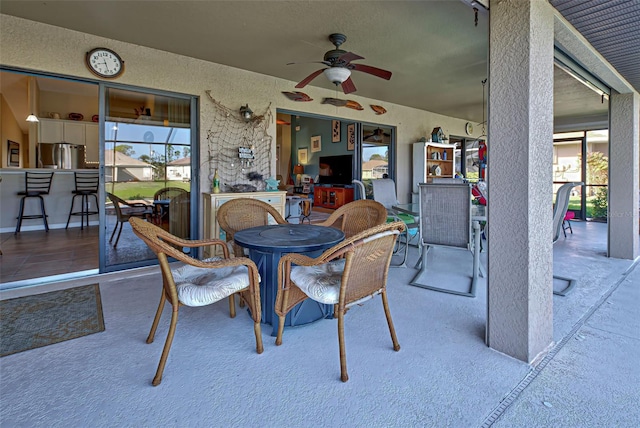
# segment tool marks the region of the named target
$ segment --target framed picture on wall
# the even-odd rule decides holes
[[[316,152],[320,152],[322,150],[321,145],[321,136],[312,136],[311,139],[311,151],[312,153]]]
[[[340,127],[341,125],[339,120],[332,120],[332,141],[333,143],[340,142],[341,140],[341,136]]]
[[[355,124],[349,124],[347,128],[347,150],[354,150],[355,148]]]
[[[7,156],[8,160],[7,165],[9,167],[20,167],[20,147],[19,143],[7,139],[8,143],[8,147]]]
[[[308,160],[308,149],[306,148],[300,148],[297,153],[298,163],[303,165],[307,164]]]

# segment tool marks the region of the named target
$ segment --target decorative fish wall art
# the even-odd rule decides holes
[[[306,102],[313,101],[313,99],[311,98],[306,94],[302,92],[296,91],[292,92],[286,91],[281,92],[288,98],[291,100],[299,102]]]
[[[374,111],[376,115],[381,115],[386,113],[387,112],[385,108],[381,106],[377,105],[370,105],[370,106]]]
[[[364,110],[364,108],[358,102],[350,100],[344,100],[333,98],[323,98],[322,104],[330,104],[339,107],[345,107],[350,108],[356,110]]]

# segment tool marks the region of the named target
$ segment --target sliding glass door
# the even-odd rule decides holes
[[[196,212],[197,194],[197,175],[196,117],[197,106],[195,97],[164,93],[155,91],[132,90],[106,86],[101,100],[104,104],[101,138],[102,142],[101,164],[104,177],[104,196],[105,212],[101,238],[103,253],[101,260],[101,271],[108,271],[155,263],[156,257],[140,239],[134,235],[127,221],[130,216],[140,217],[182,238],[189,238],[197,232],[192,213]]]

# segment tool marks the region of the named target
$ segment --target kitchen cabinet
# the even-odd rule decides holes
[[[99,162],[99,135],[98,124],[93,122],[72,121],[41,118],[39,124],[39,133],[38,142],[43,143],[58,143],[62,142],[85,146],[86,162]]]
[[[224,203],[236,198],[245,198],[258,199],[271,205],[281,214],[284,219],[285,215],[286,191],[273,191],[269,192],[256,192],[234,193],[203,193],[203,239],[209,239],[214,238],[226,240],[226,236],[225,231],[221,230],[216,218],[218,208]],[[210,257],[222,254],[218,248],[218,254],[213,254],[213,247],[204,247],[203,253],[204,257]]]
[[[432,178],[436,177],[447,178],[453,178],[455,175],[456,146],[454,144],[423,142],[418,142],[413,144],[413,192],[418,193],[417,184],[431,182]]]
[[[354,189],[345,187],[332,187],[314,186],[314,205],[318,207],[330,208],[331,209],[336,209],[354,200]]]

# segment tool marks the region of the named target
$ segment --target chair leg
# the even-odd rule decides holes
[[[112,245],[115,247],[117,246],[123,227],[124,222],[120,222],[119,225],[120,226],[119,229],[116,239],[115,243]]]
[[[25,197],[23,197],[22,199],[21,197],[19,212],[18,218],[18,222],[14,234],[16,234],[19,232],[20,232],[23,216],[24,209]]]
[[[235,294],[231,294],[233,295],[229,296],[229,306],[230,318],[235,318],[236,314],[235,303]],[[240,301],[242,301],[242,299],[240,296]]]
[[[400,351],[400,346],[396,334],[391,315],[388,304],[388,298],[387,300],[386,290],[383,290],[381,293],[382,300],[386,318],[388,323],[389,328],[393,344],[394,351]]]
[[[173,306],[171,322],[162,354],[156,374],[152,382],[152,386],[156,386],[160,384],[162,380],[162,376],[163,372],[169,352],[171,347],[175,332],[178,319],[178,306]]]
[[[337,311],[338,323],[338,328],[339,350],[340,358],[341,374],[341,378],[342,382],[347,382],[349,378],[348,375],[347,369],[346,354],[346,350],[344,338],[344,310],[339,309],[334,311],[335,314]]]
[[[70,209],[68,216],[68,219],[66,224],[65,229],[69,229],[68,228],[70,221],[72,215],[75,198],[77,195],[74,194],[72,198]]]
[[[117,221],[110,238],[109,242],[111,243],[112,241],[119,224],[119,222]]]
[[[146,343],[150,344],[154,341],[155,333],[160,319],[162,314],[166,299],[164,291],[164,288],[163,288],[159,305],[154,318],[150,332],[147,338]]]
[[[256,350],[258,354],[264,353],[263,352],[263,346],[260,322],[255,322],[254,320],[254,332],[256,339]]]
[[[285,289],[277,291],[279,292],[282,291],[283,295],[281,304],[281,308],[276,308],[276,312],[278,312],[278,309],[283,312],[282,315],[279,314],[278,328],[276,340],[275,342],[276,346],[280,346],[282,343],[282,339],[286,318],[287,312],[284,311],[288,304],[288,298],[289,290]],[[276,298],[276,305],[278,304],[278,300]]]
[[[39,200],[40,198],[41,211],[43,219],[44,226],[46,231],[48,232],[49,230],[47,219],[47,217],[44,204],[44,199],[41,197],[43,196],[38,195]]]

